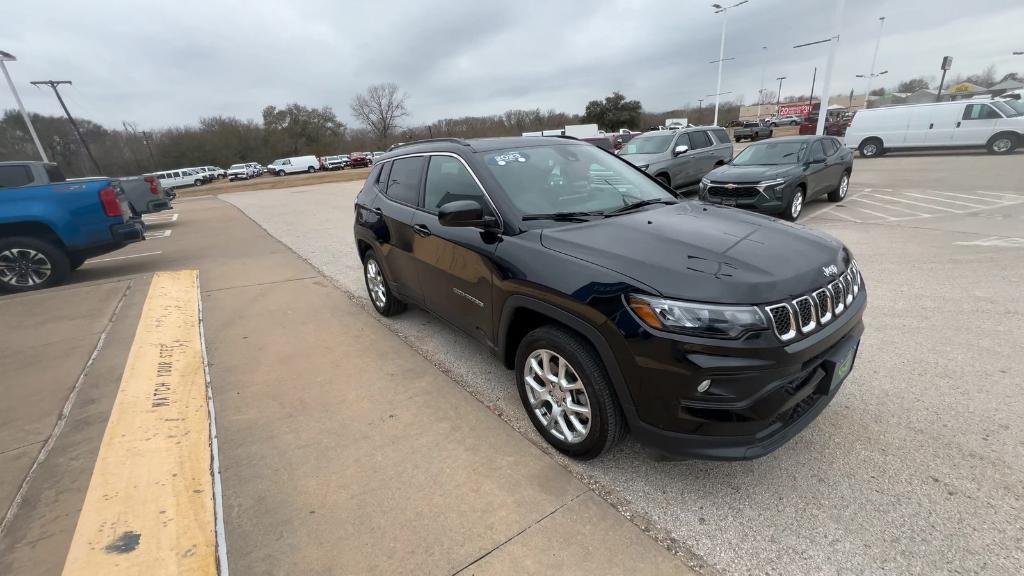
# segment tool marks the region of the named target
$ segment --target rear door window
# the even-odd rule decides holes
[[[722,144],[730,142],[730,139],[727,132],[723,129],[715,129],[710,131],[714,136],[717,143]],[[752,123],[756,126],[761,126],[757,123]]]
[[[708,147],[712,145],[709,135],[706,131],[697,131],[688,133],[691,144],[690,143],[690,148],[695,150]]]
[[[425,162],[425,157],[410,157],[393,160],[385,194],[393,200],[414,206],[418,205],[421,178]]]
[[[8,166],[0,166],[0,188],[13,188],[25,186],[31,184],[34,180],[30,167],[23,165],[10,165]]]

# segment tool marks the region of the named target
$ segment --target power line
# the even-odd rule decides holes
[[[46,81],[32,81],[31,84],[38,86],[45,85],[50,87],[54,92],[59,102],[88,156],[97,172],[97,176],[103,173],[80,129],[67,107],[59,91],[58,86],[63,85],[71,85],[72,81],[58,81],[48,80]]]

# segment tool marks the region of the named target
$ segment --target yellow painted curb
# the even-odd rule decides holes
[[[209,575],[217,574],[209,418],[199,324],[197,274],[195,270],[155,273],[145,303],[114,406],[110,416],[63,572],[65,576],[140,574]]]

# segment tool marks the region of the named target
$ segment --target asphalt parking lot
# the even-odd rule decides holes
[[[333,182],[180,201],[176,211],[148,217],[147,241],[87,262],[67,286],[31,295],[0,297],[0,318],[13,323],[0,348],[0,370],[11,377],[0,391],[0,499],[12,499],[81,370],[100,333],[106,339],[49,460],[40,466],[16,518],[0,537],[0,573],[55,574],[60,572],[149,284],[156,270],[199,269],[220,441],[229,563],[240,574],[312,573],[502,573],[493,564],[578,529],[615,526],[586,553],[607,563],[620,554],[653,555],[648,545],[606,515],[599,496],[702,574],[1024,574],[1024,402],[1018,394],[1024,344],[1020,288],[1024,283],[1024,154],[998,158],[983,154],[897,154],[855,163],[849,198],[841,203],[809,202],[800,222],[835,235],[850,246],[862,267],[870,297],[864,339],[856,367],[840,394],[817,421],[781,450],[753,462],[657,461],[629,440],[595,462],[568,461],[547,447],[524,416],[512,376],[484,348],[432,315],[413,308],[396,318],[378,319],[368,301],[351,234],[352,202],[361,182]],[[458,437],[431,416],[465,411]],[[382,455],[396,450],[411,463],[398,469]],[[460,497],[457,511],[439,505],[446,490]],[[9,387],[11,381],[37,381],[35,388]],[[46,314],[19,316],[32,305]]]
[[[856,161],[849,199],[838,205],[821,200],[808,204],[802,222],[838,236],[852,248],[862,265],[869,288],[867,327],[857,367],[837,400],[794,442],[766,458],[748,463],[657,462],[630,441],[597,463],[570,462],[549,453],[655,536],[705,572],[731,574],[863,574],[867,573],[1012,574],[1024,572],[1024,465],[1024,425],[1019,418],[1023,406],[1017,390],[1022,361],[1009,351],[1024,348],[1018,292],[1024,276],[1024,163],[1021,156],[994,157],[983,154],[910,154]],[[223,196],[357,299],[371,313],[351,237],[351,205],[358,183]],[[545,447],[524,417],[510,374],[479,345],[425,312],[413,310],[383,323],[538,446]]]

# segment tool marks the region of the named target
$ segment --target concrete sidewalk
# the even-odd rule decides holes
[[[207,335],[220,438],[229,566],[239,574],[690,574],[688,568],[356,305],[321,277],[204,292]],[[232,208],[231,227],[252,228],[248,243],[278,243]],[[259,258],[253,258],[252,269],[261,269]]]

